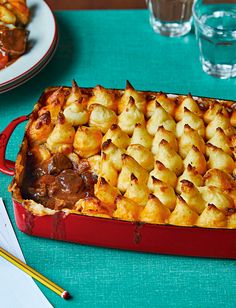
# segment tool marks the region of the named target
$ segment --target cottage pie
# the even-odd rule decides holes
[[[30,15],[29,8],[27,7],[26,0],[0,0],[0,69],[4,68],[13,62],[26,52],[28,32],[25,28],[29,21]]]
[[[58,211],[130,221],[137,221],[154,224],[165,224],[181,226],[194,226],[212,228],[236,228],[236,187],[235,183],[236,171],[235,165],[236,143],[236,102],[204,98],[194,98],[190,95],[167,95],[161,92],[146,92],[136,91],[128,81],[125,90],[113,90],[98,86],[92,89],[79,88],[74,81],[72,88],[66,87],[48,88],[41,97],[30,117],[21,149],[16,161],[16,173],[10,188],[14,198],[21,201],[26,208],[35,215],[50,215]]]

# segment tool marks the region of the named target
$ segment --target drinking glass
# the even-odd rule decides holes
[[[196,0],[193,6],[193,17],[195,26],[195,30],[200,52],[200,59],[203,70],[210,75],[224,79],[236,76],[236,0]]]
[[[191,19],[192,13],[192,8],[193,0],[147,0],[148,7],[150,15],[150,22],[152,27],[154,31],[163,35],[174,37],[182,36],[186,34],[191,30],[192,18]]]

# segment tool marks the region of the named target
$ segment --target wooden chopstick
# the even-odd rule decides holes
[[[70,298],[70,294],[65,290],[35,270],[14,256],[1,247],[0,248],[0,256],[1,256],[8,261],[29,275],[34,278],[41,283],[60,296],[65,299],[69,299]]]

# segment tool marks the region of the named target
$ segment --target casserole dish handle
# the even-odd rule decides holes
[[[14,175],[14,169],[15,163],[12,161],[5,159],[5,155],[8,142],[14,130],[17,126],[19,124],[23,122],[24,121],[28,120],[28,116],[22,116],[13,120],[0,134],[0,172],[1,172],[8,175]]]

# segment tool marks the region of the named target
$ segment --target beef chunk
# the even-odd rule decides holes
[[[49,175],[50,174],[56,175],[60,173],[61,171],[69,169],[72,169],[73,167],[72,163],[69,158],[64,155],[65,154],[57,153],[52,158],[51,157],[49,162],[47,162],[47,167]]]
[[[25,53],[28,34],[28,31],[24,29],[20,28],[16,28],[12,29],[2,27],[0,30],[0,48],[13,58],[15,57],[19,57],[21,55]]]

